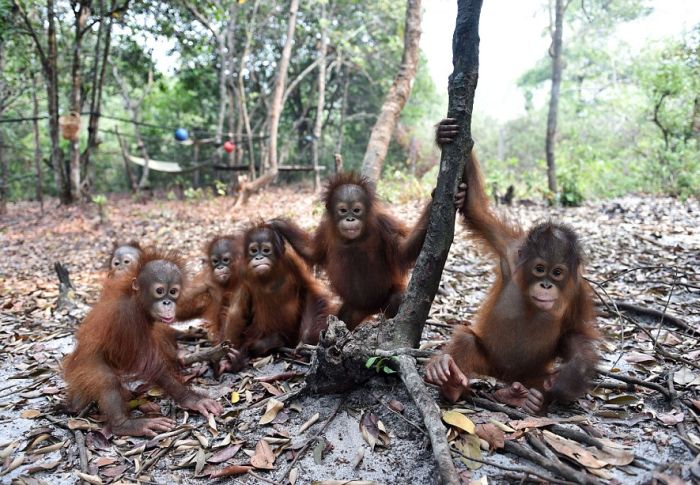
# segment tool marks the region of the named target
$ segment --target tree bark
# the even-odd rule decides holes
[[[87,145],[81,156],[81,169],[83,176],[83,181],[81,185],[81,195],[87,199],[90,191],[90,164],[92,155],[99,142],[98,136],[99,132],[99,121],[101,113],[101,105],[104,82],[106,77],[106,69],[111,47],[111,35],[113,23],[113,15],[110,14],[108,22],[106,21],[104,13],[103,2],[100,0],[100,9],[101,19],[95,49],[95,54],[89,119],[88,122],[88,136]],[[110,13],[116,8],[116,0],[111,0]],[[104,30],[104,46],[100,53],[101,38]]]
[[[31,74],[32,85],[33,121],[34,155],[34,163],[36,174],[36,197],[39,202],[42,215],[44,211],[43,190],[43,177],[41,167],[41,156],[42,158],[39,123],[39,102],[37,96],[37,87],[36,76],[33,71]]]
[[[142,174],[138,184],[138,190],[144,190],[149,188],[149,157],[147,149],[140,130],[140,108],[152,85],[152,72],[149,71],[149,76],[147,84],[143,88],[142,95],[136,100],[132,99],[126,81],[122,78],[116,65],[112,63],[112,73],[120,88],[125,106],[131,115],[134,132],[140,155],[144,160],[144,164]]]
[[[548,187],[551,192],[557,194],[555,151],[557,123],[558,107],[560,95],[561,82],[563,67],[562,53],[563,43],[563,21],[566,7],[563,0],[555,0],[555,22],[554,29],[552,33],[552,44],[550,50],[550,55],[552,59],[551,90],[546,135],[546,151],[547,169]]]
[[[7,214],[8,189],[8,180],[9,172],[5,155],[3,131],[0,128],[0,216]],[[0,35],[0,118],[4,113],[4,104],[6,85],[4,74],[5,60],[5,54],[6,42],[4,36]]]
[[[290,0],[288,30],[278,66],[278,71],[268,112],[267,122],[268,132],[267,156],[264,165],[265,173],[253,182],[245,185],[236,204],[246,204],[251,194],[270,184],[276,177],[278,173],[277,147],[279,122],[284,103],[283,99],[294,37],[299,0]]]
[[[239,111],[239,117],[244,128],[247,141],[247,148],[250,166],[249,170],[250,180],[254,180],[256,176],[255,165],[255,159],[253,141],[253,136],[247,106],[247,102],[243,76],[245,65],[250,49],[253,34],[255,27],[256,17],[260,0],[255,0],[250,18],[248,21],[248,28],[246,32],[246,38],[243,51],[241,55],[237,78]]]
[[[321,38],[318,56],[319,60],[318,83],[318,95],[315,124],[313,130],[312,153],[312,164],[314,171],[314,190],[318,191],[320,187],[320,173],[318,168],[319,160],[319,146],[322,132],[323,118],[323,113],[325,101],[326,77],[326,56],[328,44],[328,39],[326,25],[326,8],[325,3],[321,3],[321,13],[319,21],[321,28]]]
[[[90,14],[91,0],[80,0],[77,5],[77,11],[73,5],[74,21],[74,33],[73,56],[71,70],[71,89],[69,101],[70,105],[70,110],[80,116],[81,110],[81,92],[82,82],[81,71],[82,41],[84,33],[83,29]],[[69,148],[70,186],[72,194],[74,198],[80,198],[81,184],[81,173],[79,141],[79,133],[75,139],[70,141]]]
[[[67,169],[64,163],[59,143],[59,114],[58,99],[57,50],[54,0],[47,0],[47,46],[45,50],[31,21],[18,0],[14,0],[14,5],[20,15],[35,46],[43,71],[47,94],[47,107],[49,118],[49,132],[51,143],[51,155],[50,160],[53,171],[55,184],[61,203],[66,204],[73,202]]]
[[[277,172],[277,143],[279,122],[283,106],[283,97],[285,89],[295,31],[299,0],[290,0],[288,28],[287,34],[280,58],[276,80],[268,114],[268,119],[267,123],[269,132],[267,169],[269,169],[266,177],[272,173],[274,178]]]
[[[416,73],[420,51],[419,44],[421,33],[421,0],[407,0],[404,41],[404,49],[400,69],[389,91],[372,130],[362,165],[362,174],[373,180],[378,180],[381,174],[382,166],[387,153],[392,134],[400,114],[411,93],[412,82]]]
[[[457,22],[453,38],[453,61],[454,69],[449,79],[449,90],[448,117],[456,119],[461,130],[454,143],[443,146],[437,185],[434,196],[426,238],[412,274],[404,299],[389,331],[393,333],[389,339],[394,347],[414,347],[418,345],[431,305],[438,288],[441,275],[454,236],[455,210],[453,202],[457,187],[461,179],[466,158],[470,154],[473,144],[471,133],[471,122],[474,96],[478,78],[479,56],[479,43],[478,26],[482,0],[459,0]]]

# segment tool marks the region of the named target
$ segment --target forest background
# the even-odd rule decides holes
[[[80,200],[107,204],[102,194],[155,189],[162,197],[196,199],[236,192],[244,173],[250,179],[269,169],[273,151],[276,166],[307,169],[314,161],[331,174],[336,153],[342,155],[346,169],[359,168],[380,108],[401,64],[406,10],[392,1],[310,0],[299,4],[281,105],[275,97],[275,82],[283,65],[280,61],[290,22],[288,3],[247,0],[213,2],[100,0],[48,1],[0,0],[0,211],[8,201],[58,196],[64,204]],[[532,16],[505,20],[503,25],[526,24],[541,31],[541,55],[517,77],[518,101],[512,90],[499,96],[488,81],[492,66],[522,65],[519,30],[495,34],[499,7],[485,5],[482,26],[482,48],[487,54],[500,34],[500,46],[512,45],[515,59],[488,57],[477,93],[473,132],[491,189],[501,193],[512,184],[517,198],[543,199],[575,205],[587,198],[604,198],[632,192],[687,197],[700,193],[700,13],[680,1],[662,7],[659,1],[623,0],[564,3],[560,93],[555,114],[558,120],[553,136],[556,170],[554,181],[548,180],[545,141],[551,111],[552,43],[555,2],[525,2]],[[449,44],[436,45],[436,29],[451,36],[454,14],[450,1],[425,3],[424,37],[410,96],[396,125],[379,181],[380,194],[391,201],[426,195],[436,179],[438,152],[433,142],[433,126],[446,112],[446,80],[435,79],[451,56]],[[668,24],[655,9],[678,8],[676,33],[644,37],[644,26],[661,19]],[[177,163],[183,172],[165,173],[127,163],[125,156]],[[60,121],[80,111],[80,129],[74,141],[59,136]],[[307,170],[276,173],[280,182],[309,179]],[[176,128],[188,130],[185,145],[174,139]],[[223,149],[226,140],[235,144],[230,154]],[[279,126],[272,130],[276,110]],[[492,85],[501,91],[502,80]]]

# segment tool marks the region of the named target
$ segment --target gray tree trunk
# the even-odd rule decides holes
[[[385,159],[394,129],[401,112],[410,95],[413,80],[415,76],[418,64],[420,50],[419,45],[421,33],[421,0],[407,0],[404,41],[404,49],[400,69],[389,91],[372,130],[362,165],[362,174],[375,181],[380,177],[384,159]]]
[[[318,191],[320,187],[319,156],[319,147],[322,133],[323,119],[323,113],[325,101],[326,77],[326,57],[328,42],[327,30],[325,25],[326,19],[326,10],[325,3],[321,3],[321,10],[320,20],[321,28],[321,40],[318,54],[319,60],[318,83],[318,95],[315,124],[313,131],[312,154],[312,163],[314,170],[314,190]]]
[[[82,41],[84,33],[83,30],[90,13],[90,7],[91,1],[87,1],[83,0],[78,3],[78,11],[74,10],[75,19],[74,24],[74,34],[73,55],[71,71],[71,89],[69,101],[70,105],[70,110],[75,113],[80,117],[81,109],[81,88],[82,84],[81,71],[81,59]],[[70,184],[71,192],[74,198],[79,199],[81,191],[81,169],[80,158],[79,133],[75,139],[70,141],[69,150]]]
[[[457,22],[452,43],[454,70],[449,79],[449,99],[447,116],[456,119],[460,130],[455,142],[443,146],[437,185],[434,195],[427,233],[423,247],[418,258],[404,298],[392,325],[386,327],[391,334],[388,339],[392,347],[417,347],[433,300],[438,288],[445,262],[454,236],[455,210],[453,202],[457,187],[461,180],[465,162],[472,149],[471,123],[474,97],[478,79],[479,57],[479,42],[478,27],[482,0],[459,0]]]
[[[41,166],[41,156],[42,158],[40,135],[39,123],[38,119],[39,115],[39,102],[37,96],[37,88],[36,75],[32,72],[31,76],[32,84],[33,120],[33,135],[35,147],[34,148],[34,163],[36,174],[36,197],[39,202],[42,215],[44,211],[43,192],[43,176]]]
[[[555,25],[552,34],[552,45],[550,51],[550,55],[552,59],[551,90],[546,135],[546,151],[548,187],[553,194],[557,194],[556,168],[555,153],[558,108],[560,94],[561,82],[563,67],[562,55],[563,39],[563,22],[565,10],[564,0],[555,0]]]

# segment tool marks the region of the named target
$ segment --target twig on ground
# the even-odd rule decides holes
[[[297,462],[304,454],[312,443],[316,441],[321,434],[323,433],[339,411],[341,407],[344,402],[344,398],[340,398],[335,408],[331,414],[324,423],[323,425],[313,437],[309,439],[299,451],[281,476],[281,480],[283,480],[287,477],[294,466]]]
[[[669,314],[664,311],[660,311],[652,308],[645,307],[628,302],[613,300],[614,305],[620,310],[629,312],[644,316],[648,316],[660,319],[661,322],[665,321],[670,323],[679,328],[688,332],[694,333],[697,331],[692,328],[688,324],[678,317]]]
[[[565,480],[561,480],[540,472],[528,467],[508,466],[482,458],[476,458],[465,455],[460,451],[454,448],[450,448],[452,452],[468,460],[480,463],[500,469],[521,474],[517,479],[522,480],[526,480],[528,476],[533,476],[541,479],[548,483],[560,485],[569,485],[577,482],[574,482]]]
[[[258,377],[254,378],[254,381],[268,383],[278,381],[284,381],[292,379],[296,377],[304,376],[307,374],[303,372],[293,371],[286,372],[282,372],[282,373],[270,376]]]
[[[80,469],[82,473],[89,475],[88,460],[87,451],[84,434],[81,430],[73,430],[73,433],[78,450],[79,456]],[[87,481],[81,478],[80,483],[83,485],[88,485]]]
[[[587,445],[596,447],[602,450],[605,446],[604,443],[597,439],[583,432],[572,429],[556,424],[547,426],[552,432],[561,436],[578,442]],[[531,417],[529,414],[490,400],[474,396],[470,398],[472,402],[482,408],[492,411],[501,412],[513,419],[526,419]]]
[[[263,482],[268,483],[274,485],[282,485],[282,482],[279,482],[262,476],[250,470],[246,473],[252,477]]]
[[[187,366],[197,362],[203,362],[208,361],[213,362],[217,361],[226,356],[231,347],[229,341],[225,341],[217,345],[185,356],[182,359],[183,365]]]
[[[373,397],[383,406],[391,412],[393,413],[423,434],[427,436],[426,430],[422,428],[417,424],[405,417],[402,413],[398,412],[393,409],[387,404],[383,402],[379,396],[373,393]]]
[[[584,472],[578,471],[561,462],[554,462],[522,445],[510,440],[506,440],[504,448],[505,450],[528,460],[544,468],[549,471],[581,485],[600,485],[600,481]]]
[[[434,455],[441,478],[442,483],[448,485],[452,484],[457,485],[461,483],[459,476],[452,460],[449,445],[445,436],[445,428],[441,421],[439,410],[435,402],[428,392],[423,381],[416,368],[416,362],[411,356],[405,355],[395,357],[399,364],[401,378],[409,394],[423,416],[424,424],[432,445]]]
[[[165,455],[172,449],[176,440],[172,439],[169,445],[158,450],[156,453],[143,463],[138,475],[141,475],[147,471],[153,466]],[[192,431],[188,430],[178,435],[178,439],[186,439]]]
[[[689,360],[677,354],[667,351],[650,332],[650,331],[633,318],[627,315],[622,314],[617,307],[613,308],[601,297],[599,293],[594,290],[594,292],[606,308],[612,313],[618,316],[621,320],[625,320],[633,324],[638,329],[647,335],[653,344],[655,353],[656,353],[668,359],[676,361],[697,369],[700,369],[700,364]],[[592,280],[586,279],[591,283],[599,286],[604,293],[609,297],[614,307],[616,302],[610,297],[602,286]]]
[[[613,379],[630,384],[654,390],[660,393],[670,400],[671,396],[666,388],[658,384],[641,380],[630,376],[611,372],[599,367],[595,370],[600,374]]]

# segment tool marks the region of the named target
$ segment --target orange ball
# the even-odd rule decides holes
[[[235,150],[236,146],[233,142],[229,141],[226,141],[223,145],[224,150],[228,153],[232,153]]]

